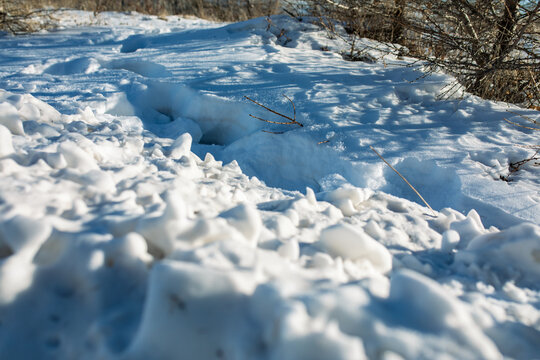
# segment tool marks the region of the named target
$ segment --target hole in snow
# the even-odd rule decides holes
[[[45,342],[47,347],[50,348],[56,348],[60,347],[61,341],[59,337],[57,336],[51,336],[47,338]]]
[[[249,117],[251,105],[239,102],[230,101],[213,95],[202,94],[179,84],[171,84],[156,82],[151,82],[147,84],[134,84],[128,93],[128,97],[137,114],[143,119],[146,128],[159,136],[174,138],[185,132],[189,132],[194,141],[206,144],[228,145],[260,129],[263,125]]]
[[[147,35],[141,34],[136,34],[138,35],[133,35],[128,37],[128,38],[123,41],[122,46],[120,50],[123,53],[131,53],[148,46],[148,39]]]
[[[0,259],[3,259],[13,255],[13,252],[11,248],[5,244],[1,244],[0,242]]]
[[[332,174],[341,174],[354,185],[363,186],[366,182],[360,170],[351,165],[348,161],[341,158],[338,151],[328,146],[322,146],[308,136],[291,131],[280,135],[260,132],[268,124],[252,119],[249,114],[257,114],[260,110],[253,105],[243,102],[237,102],[198,92],[185,86],[149,80],[146,84],[139,83],[133,84],[127,92],[127,96],[136,114],[143,120],[145,129],[161,137],[177,138],[184,133],[189,133],[196,145],[191,149],[200,156],[210,151],[218,159],[227,163],[233,160],[237,161],[245,174],[257,177],[268,185],[290,190],[304,191],[307,185],[316,190],[320,189],[320,179]],[[219,145],[219,149],[208,145]]]
[[[161,137],[177,138],[187,131],[191,136],[195,145],[191,150],[203,156],[207,152],[212,152],[216,159],[226,162],[236,160],[246,175],[255,176],[269,185],[289,190],[305,190],[306,185],[316,190],[320,189],[320,179],[332,174],[341,174],[351,183],[358,186],[364,186],[366,181],[362,176],[362,171],[341,158],[338,151],[329,146],[322,146],[308,136],[291,131],[279,135],[261,132],[267,125],[250,117],[249,114],[257,114],[261,110],[247,102],[237,102],[198,92],[185,86],[149,80],[146,84],[139,83],[133,84],[127,92],[127,97],[136,114],[143,120],[145,129]]]

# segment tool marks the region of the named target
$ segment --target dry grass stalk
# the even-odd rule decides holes
[[[506,118],[503,118],[505,121],[515,126],[526,129],[530,130],[539,131],[540,131],[540,128],[536,128],[522,125],[518,123],[512,121]]]
[[[412,186],[408,180],[396,169],[387,161],[384,158],[384,157],[371,146],[370,145],[370,149],[387,165],[409,186],[418,196],[423,202],[430,210],[431,211],[433,216],[436,216],[434,211],[432,208],[416,189]]]
[[[503,118],[505,121],[517,127],[523,128],[529,130],[540,131],[540,127],[533,127],[522,125],[518,123],[512,121],[506,118]],[[508,110],[507,112],[517,115],[526,120],[532,123],[532,124],[540,126],[540,124],[535,120],[529,117],[528,116],[513,112]]]

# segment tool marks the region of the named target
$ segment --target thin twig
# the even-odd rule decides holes
[[[540,88],[536,80],[533,71],[529,69],[530,78],[532,82],[537,94],[540,94]],[[536,106],[531,104],[531,107],[537,110],[540,110],[540,107]]]
[[[295,120],[283,114],[277,112],[267,107],[252,99],[247,96],[244,96],[246,99],[252,102],[270,112],[287,119],[291,121],[289,122],[295,122]]]
[[[531,130],[540,131],[540,128],[537,128],[525,126],[518,123],[512,121],[506,118],[504,118],[502,119],[509,123],[515,126],[522,128]]]
[[[296,111],[294,103],[290,98],[283,94],[284,97],[292,104],[293,110],[293,118],[283,114],[271,109],[264,105],[246,96],[243,97],[252,102],[270,112],[290,121],[287,122],[282,122],[272,121],[265,119],[249,114],[249,116],[254,118],[258,120],[274,124],[287,125],[291,125],[296,124],[303,128],[303,124],[299,123],[296,119]]]
[[[513,144],[513,146],[520,147],[520,148],[535,149],[540,149],[540,144],[536,145],[527,145],[517,144]]]
[[[294,124],[291,122],[283,122],[273,121],[261,118],[251,114],[249,114],[249,116],[258,120],[269,123],[283,125],[289,125]]]
[[[537,149],[535,153],[531,156],[528,158],[516,162],[510,163],[508,168],[509,172],[507,176],[501,175],[499,177],[500,179],[507,182],[511,182],[512,181],[511,176],[512,176],[516,173],[526,164],[532,161],[540,160],[540,157],[536,157],[540,153],[540,149]],[[536,166],[540,165],[540,163],[534,163],[535,167]]]
[[[514,173],[518,171],[521,167],[531,161],[540,159],[540,158],[536,156],[539,154],[540,150],[537,150],[531,157],[512,163],[509,164],[509,167],[510,173]]]
[[[505,110],[508,112],[517,115],[530,122],[536,125],[540,125],[540,123],[534,119],[533,119],[530,117],[516,112],[509,110]]]
[[[385,160],[383,156],[376,151],[371,145],[370,148],[386,165],[387,165],[395,172],[400,176],[402,180],[404,180],[409,187],[416,193],[423,202],[431,211],[433,216],[436,216],[434,211],[424,198],[421,195],[409,182],[406,178],[387,161]]]
[[[284,94],[282,94],[291,104],[293,108],[293,118],[296,119],[296,110],[294,102],[286,95]],[[296,121],[295,119],[294,121]]]

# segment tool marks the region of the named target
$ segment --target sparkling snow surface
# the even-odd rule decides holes
[[[540,354],[540,226],[540,167],[531,162],[505,182],[509,163],[528,158],[534,151],[516,145],[538,145],[538,132],[521,129],[504,121],[524,122],[519,113],[536,119],[539,113],[454,92],[439,98],[452,79],[440,73],[425,77],[411,59],[396,59],[370,47],[375,62],[345,62],[338,51],[345,46],[310,24],[281,16],[229,25],[169,16],[168,21],[136,14],[66,12],[59,15],[61,29],[19,37],[0,35],[0,357],[8,359],[467,359],[533,359]],[[292,117],[292,105],[282,95],[292,98],[301,127],[269,124],[250,118],[249,114],[275,121],[282,120],[243,98],[249,97]],[[419,190],[436,212],[425,208],[411,189],[368,148],[372,145]],[[364,40],[364,46],[384,46]]]

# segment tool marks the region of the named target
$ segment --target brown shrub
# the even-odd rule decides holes
[[[300,11],[317,17],[322,25],[328,29],[334,21],[346,28],[352,48],[358,37],[366,37],[385,42],[392,42],[407,46],[411,55],[426,62],[433,70],[441,68],[454,76],[470,92],[485,98],[516,103],[526,106],[540,106],[539,81],[540,73],[540,5],[539,1],[521,0],[428,0],[385,0],[381,1],[361,0],[305,0],[307,6]]]

